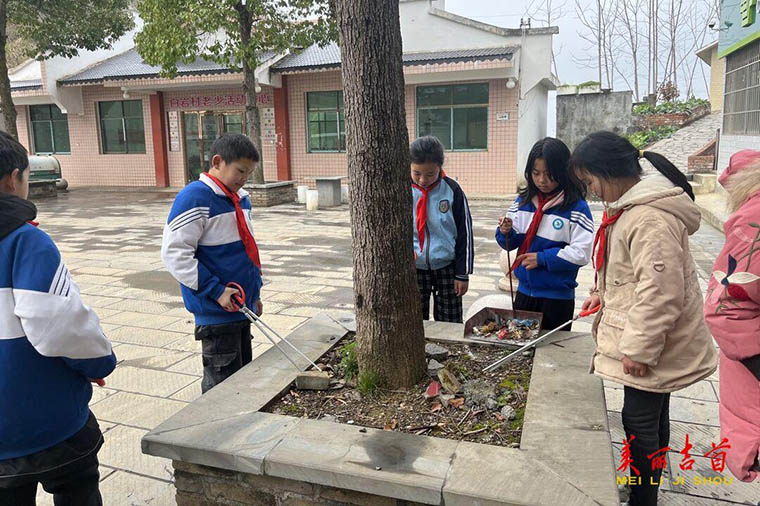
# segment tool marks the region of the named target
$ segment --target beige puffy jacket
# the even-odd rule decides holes
[[[607,230],[605,262],[599,276],[598,287],[603,306],[595,320],[592,332],[597,345],[591,369],[598,376],[639,389],[654,392],[672,392],[686,387],[712,374],[717,368],[717,353],[702,314],[703,300],[698,282],[695,263],[689,251],[689,236],[699,229],[701,215],[698,206],[680,189],[663,176],[658,174],[643,179],[608,208],[609,216],[624,208],[619,220]],[[635,361],[647,364],[648,368],[643,378],[624,374],[622,362],[624,355]]]

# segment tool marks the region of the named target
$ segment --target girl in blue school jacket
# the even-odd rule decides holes
[[[474,258],[474,248],[471,218],[466,196],[458,184],[446,176],[442,169],[444,158],[444,147],[436,137],[426,136],[414,141],[410,147],[413,202],[414,244],[415,260],[423,318],[429,319],[430,295],[434,297],[434,318],[438,321],[462,322],[462,298],[468,289],[469,275],[473,272]]]
[[[514,300],[514,309],[543,313],[542,329],[553,330],[574,317],[576,278],[580,268],[589,263],[593,244],[593,219],[585,198],[585,187],[568,167],[570,151],[562,141],[547,137],[534,145],[529,155],[525,171],[526,186],[521,189],[517,200],[500,220],[495,234],[498,244],[505,250],[518,250],[511,268],[519,282],[518,292]],[[570,330],[570,324],[563,329]]]

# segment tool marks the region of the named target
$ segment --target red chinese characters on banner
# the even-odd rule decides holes
[[[228,94],[224,95],[199,95],[171,98],[168,105],[172,109],[188,109],[218,107],[245,106],[247,102],[247,97],[243,94]],[[263,105],[268,104],[272,101],[269,94],[262,93],[257,95],[257,105]]]

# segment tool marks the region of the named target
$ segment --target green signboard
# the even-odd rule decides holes
[[[721,0],[720,5],[721,16],[719,29],[719,44],[718,53],[719,57],[723,57],[760,38],[760,24],[757,20],[758,4],[757,0]]]

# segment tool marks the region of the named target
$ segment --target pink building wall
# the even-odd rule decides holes
[[[101,154],[100,131],[97,113],[97,102],[107,100],[124,100],[119,86],[104,87],[97,85],[83,87],[83,114],[68,116],[71,154],[56,154],[62,165],[63,176],[73,186],[125,186],[148,187],[156,185],[149,94],[130,90],[130,99],[142,100],[146,149],[144,154]],[[448,175],[457,180],[467,193],[502,194],[514,192],[517,184],[517,138],[519,113],[517,89],[507,89],[505,79],[483,79],[489,83],[488,149],[483,151],[447,151],[445,169]],[[314,178],[319,176],[347,175],[346,153],[309,153],[306,120],[306,93],[313,91],[331,91],[342,89],[340,70],[289,74],[287,80],[290,153],[292,177],[300,184],[314,185]],[[182,112],[209,110],[222,111],[244,111],[244,105],[180,106],[176,99],[210,96],[242,95],[242,88],[213,82],[219,76],[199,76],[196,81],[207,86],[162,92],[165,114],[171,111],[180,111],[180,151],[169,151],[169,121],[166,122],[167,155],[170,187],[183,187],[187,182]],[[416,85],[407,85],[405,100],[407,126],[411,142],[416,136]],[[277,180],[276,152],[274,140],[263,140],[264,173],[267,181]],[[28,149],[30,145],[27,106],[17,106],[19,138]],[[404,70],[409,74],[448,70],[466,70],[471,63],[412,67]],[[272,88],[264,87],[259,98],[259,109],[274,107]],[[498,62],[486,62],[478,68],[504,66]],[[146,83],[132,81],[133,86]],[[502,119],[506,112],[509,119]]]
[[[489,81],[489,106],[488,149],[484,151],[446,151],[445,169],[448,175],[460,182],[465,192],[485,194],[501,194],[514,192],[517,184],[516,172],[518,111],[517,107],[518,101],[517,90],[506,88],[506,79],[474,81],[479,82]],[[306,93],[314,91],[330,91],[342,89],[340,71],[328,71],[288,75],[288,94],[292,171],[294,180],[301,184],[314,185],[314,178],[318,176],[347,175],[346,153],[308,153],[306,117]],[[416,85],[406,85],[405,90],[406,120],[411,142],[416,136]],[[496,121],[497,116],[502,113],[509,113],[509,120]]]

